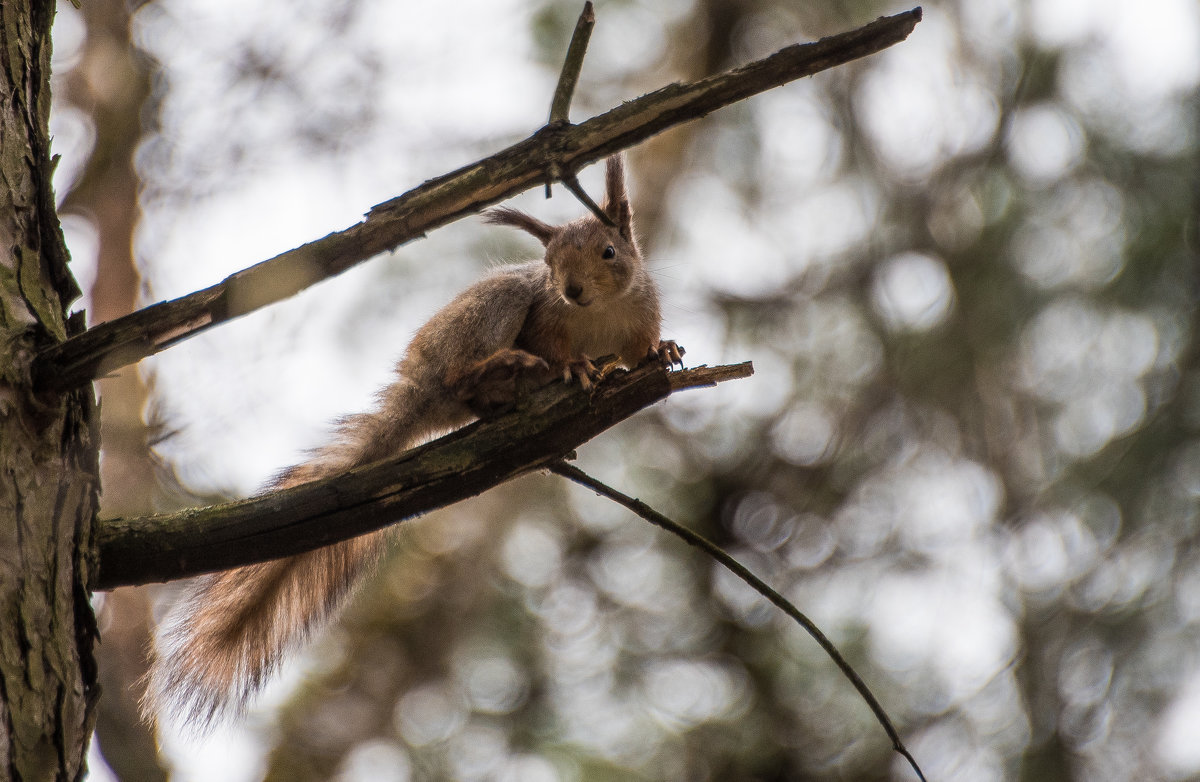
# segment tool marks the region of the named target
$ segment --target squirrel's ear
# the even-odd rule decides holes
[[[602,209],[617,226],[622,236],[632,238],[632,211],[625,185],[625,177],[622,156],[618,154],[608,157],[606,163],[606,199]]]
[[[555,227],[541,221],[521,211],[507,207],[499,207],[490,209],[483,213],[483,218],[487,223],[512,226],[528,232],[538,239],[545,247],[557,231]]]

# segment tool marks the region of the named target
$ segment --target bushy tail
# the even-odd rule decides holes
[[[166,617],[158,637],[143,710],[149,718],[168,712],[200,730],[243,708],[244,703],[276,672],[287,653],[310,637],[335,612],[382,554],[390,530],[385,529],[289,558],[251,565],[198,578]],[[403,380],[386,389],[378,412],[345,418],[334,441],[310,461],[287,470],[270,488],[282,488],[335,474],[403,450],[439,430],[460,425],[469,415],[458,405]]]
[[[327,617],[335,613],[351,590],[375,563],[384,547],[386,529],[292,557],[201,577],[169,615],[158,640],[157,657],[149,679],[147,711],[157,714],[166,710],[202,731],[223,717],[238,710],[275,673],[287,653],[312,635]]]

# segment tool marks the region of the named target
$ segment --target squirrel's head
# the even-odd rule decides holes
[[[583,307],[619,298],[630,291],[641,263],[640,252],[634,237],[631,206],[625,187],[624,169],[621,156],[615,154],[606,160],[606,195],[602,210],[612,224],[607,224],[592,214],[560,226],[551,226],[523,212],[505,207],[492,209],[484,214],[489,223],[509,225],[522,229],[536,237],[546,249],[545,259],[550,269],[552,281],[563,300],[570,305]]]

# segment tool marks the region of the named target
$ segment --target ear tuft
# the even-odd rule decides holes
[[[492,224],[512,226],[525,231],[537,238],[545,247],[557,232],[556,228],[532,216],[518,210],[507,207],[499,207],[490,209],[483,213],[484,221]]]
[[[602,209],[617,226],[622,236],[632,238],[632,211],[625,185],[625,176],[622,156],[618,154],[609,157],[606,161],[606,198]]]

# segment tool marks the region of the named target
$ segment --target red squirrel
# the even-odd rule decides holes
[[[629,369],[646,359],[682,365],[683,348],[660,338],[659,290],[646,269],[636,241],[621,158],[613,155],[606,162],[606,196],[602,209],[611,225],[592,215],[555,227],[519,211],[501,207],[484,213],[488,222],[517,227],[535,236],[545,247],[545,260],[499,268],[457,296],[418,330],[396,368],[397,380],[380,392],[377,410],[342,419],[331,443],[316,451],[310,460],[286,470],[267,489],[280,489],[331,476],[387,457],[512,402],[524,378],[558,375],[588,387],[601,376],[591,359],[610,355]],[[157,641],[144,705],[148,717],[170,712],[200,729],[243,706],[278,668],[289,650],[304,641],[340,607],[348,593],[376,563],[389,537],[385,529],[295,556],[199,577],[169,613]]]

